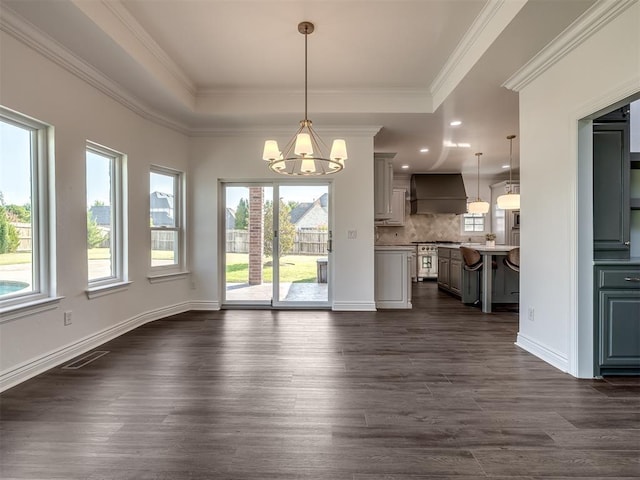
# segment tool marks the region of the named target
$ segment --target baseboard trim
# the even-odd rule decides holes
[[[209,311],[217,311],[221,309],[221,304],[217,301],[190,301],[190,310]]]
[[[332,311],[376,311],[376,306],[375,302],[344,302],[334,301],[332,307]]]
[[[147,323],[194,309],[190,301],[145,312],[125,320],[115,325],[43,355],[0,373],[0,392],[4,391],[48,370],[66,362],[84,353]]]
[[[528,337],[521,333],[518,333],[515,344],[519,347],[548,363],[558,369],[566,373],[569,373],[569,366],[568,357],[555,351],[549,347],[538,342]]]

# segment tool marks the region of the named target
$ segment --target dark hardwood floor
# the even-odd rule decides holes
[[[509,311],[487,315],[437,291],[433,282],[416,284],[413,311],[355,312],[297,311],[251,311],[191,312],[148,324],[98,348],[110,352],[78,370],[55,368],[0,395],[1,479],[164,479],[346,479],[355,480],[410,479],[565,479],[640,478],[640,383],[639,379],[576,380],[514,346],[518,317]]]

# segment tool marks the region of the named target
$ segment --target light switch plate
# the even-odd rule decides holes
[[[356,239],[357,237],[357,230],[348,230],[347,234],[348,232],[347,238],[350,239]]]

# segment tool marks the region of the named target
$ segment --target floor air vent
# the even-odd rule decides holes
[[[62,369],[79,369],[107,354],[111,352],[108,351],[94,351],[89,353],[70,363],[62,367]]]

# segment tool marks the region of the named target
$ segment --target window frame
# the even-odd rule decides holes
[[[110,174],[110,193],[112,230],[110,234],[111,252],[111,276],[90,280],[87,274],[88,293],[103,291],[107,287],[118,287],[128,283],[127,248],[126,235],[127,231],[126,212],[125,208],[126,202],[126,155],[120,152],[91,141],[87,141],[85,149],[85,167],[86,165],[86,153],[90,152],[111,159]],[[88,267],[88,244],[87,246],[87,269]],[[88,235],[88,222],[86,228]]]
[[[461,223],[460,228],[461,234],[466,235],[481,235],[485,234],[488,230],[487,229],[487,214],[481,214],[465,213],[461,215]],[[466,230],[466,224],[465,220],[468,218],[478,219],[482,218],[482,223],[483,229],[482,231],[478,230]],[[475,226],[475,220],[474,223]]]
[[[48,308],[46,304],[60,301],[61,297],[56,297],[55,270],[55,237],[54,200],[52,195],[54,183],[53,162],[53,144],[54,128],[49,125],[7,108],[0,105],[0,121],[30,131],[31,156],[30,160],[31,182],[31,194],[32,288],[30,292],[0,298],[0,311],[4,318],[2,322],[11,320],[35,310],[43,310]],[[26,309],[30,312],[23,313]]]
[[[160,281],[167,277],[186,274],[186,246],[185,211],[185,175],[183,171],[177,170],[172,168],[156,165],[151,165],[149,172],[149,181],[152,174],[164,175],[174,179],[173,205],[174,221],[174,227],[162,226],[153,226],[149,221],[149,270],[150,268],[149,280],[153,283]],[[152,265],[153,258],[152,241],[153,231],[172,231],[176,232],[175,263],[168,265]],[[148,212],[151,217],[151,193],[149,190],[149,207]]]

